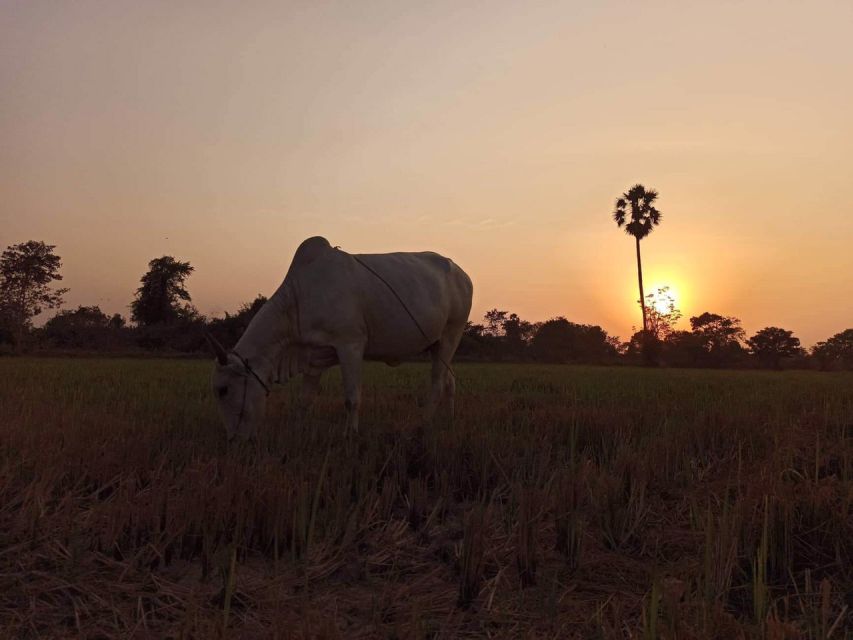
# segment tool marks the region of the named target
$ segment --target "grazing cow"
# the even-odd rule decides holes
[[[217,360],[211,384],[221,410],[229,439],[253,437],[263,416],[270,386],[302,373],[303,404],[307,404],[316,393],[322,371],[336,364],[341,364],[348,429],[358,430],[362,364],[365,359],[397,364],[404,358],[429,350],[432,357],[432,386],[427,412],[430,417],[446,392],[452,414],[455,383],[450,364],[466,325],[472,302],[472,282],[465,272],[449,259],[432,252],[353,255],[332,247],[324,237],[311,237],[298,247],[283,283],[258,312],[232,351],[227,351],[209,335]]]

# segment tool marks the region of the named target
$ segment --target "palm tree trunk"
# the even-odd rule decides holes
[[[638,277],[640,300],[642,310],[643,322],[643,328],[644,334],[647,330],[647,318],[643,286],[642,268],[641,264],[640,243],[639,238],[636,238],[636,250],[638,273]]]

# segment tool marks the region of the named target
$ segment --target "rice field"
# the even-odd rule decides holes
[[[361,432],[346,437],[338,371],[325,377],[320,399],[305,418],[293,413],[298,382],[275,393],[259,445],[227,448],[208,386],[211,363],[197,360],[0,359],[0,638],[274,638],[853,638],[853,373],[664,370],[528,365],[458,364],[458,416],[423,424],[427,364],[367,366]]]

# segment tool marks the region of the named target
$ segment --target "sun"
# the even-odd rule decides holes
[[[693,304],[693,296],[691,283],[689,278],[679,270],[673,269],[659,269],[652,272],[643,282],[644,300],[647,312],[657,315],[669,316],[674,310],[679,318],[689,317]],[[634,281],[631,299],[636,306],[632,306],[632,314],[639,311],[639,298],[636,286],[636,281]],[[631,316],[639,318],[639,314]]]
[[[652,302],[651,306],[660,314],[664,315],[669,313],[674,308],[679,310],[680,298],[679,291],[674,285],[666,283],[660,283],[655,285],[651,288]]]

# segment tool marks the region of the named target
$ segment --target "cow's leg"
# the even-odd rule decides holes
[[[444,388],[445,378],[448,374],[445,366],[442,361],[441,348],[441,344],[436,342],[431,351],[432,364],[431,371],[431,385],[430,394],[426,408],[426,420],[431,422],[440,403]]]
[[[456,386],[455,375],[448,373],[445,379],[445,394],[447,398],[449,414],[451,419],[455,417],[455,394]]]
[[[447,409],[452,419],[456,413],[456,377],[450,369],[450,363],[459,347],[459,343],[465,330],[465,325],[459,326],[449,326],[444,329],[439,346],[438,353],[441,357],[440,367],[444,370],[444,394],[447,399]]]
[[[453,417],[455,409],[455,378],[450,368],[452,359],[457,349],[465,327],[449,327],[445,329],[439,342],[432,350],[432,388],[430,402],[427,408],[427,418],[431,420],[443,394],[448,398],[449,416]]]
[[[304,372],[300,391],[299,408],[300,415],[304,417],[312,406],[317,396],[319,391],[322,372]]]
[[[361,399],[361,379],[364,351],[364,344],[347,344],[336,348],[337,355],[340,363],[342,374],[345,397],[345,403],[347,414],[347,431],[358,432],[359,411]]]

